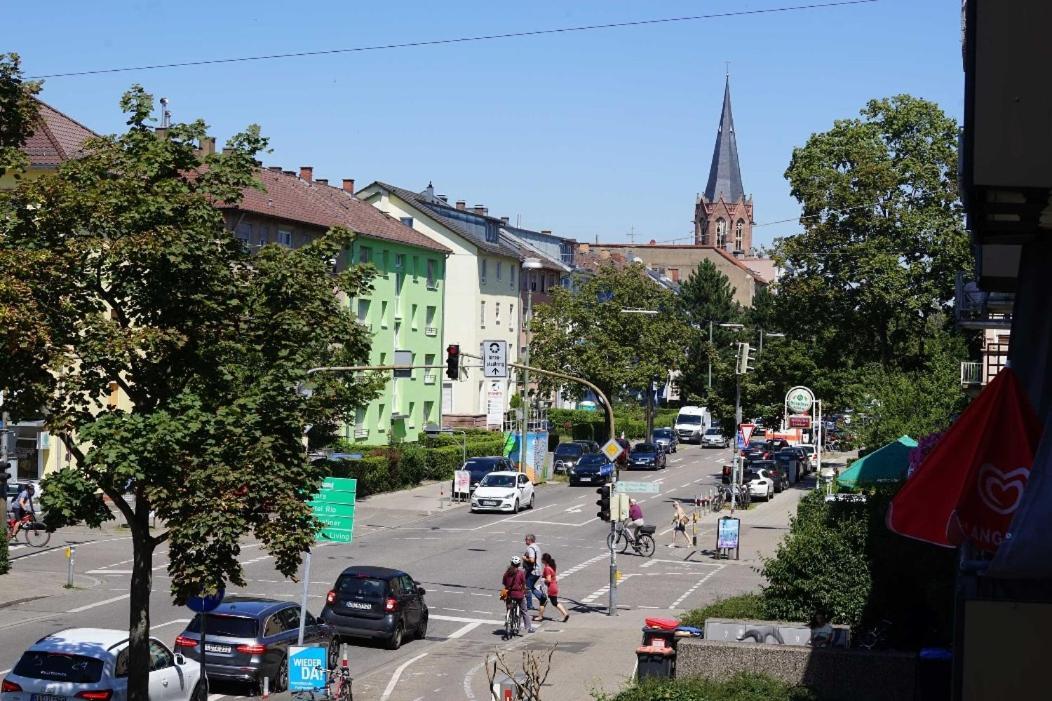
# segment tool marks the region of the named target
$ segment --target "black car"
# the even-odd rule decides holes
[[[631,469],[661,469],[667,466],[665,451],[658,445],[653,443],[637,443],[633,448],[630,460],[628,466]]]
[[[586,453],[596,453],[600,452],[600,446],[596,441],[592,440],[574,440],[573,443],[580,445],[584,448]]]
[[[555,473],[560,473],[567,472],[569,468],[574,467],[583,456],[592,451],[588,451],[585,446],[577,441],[560,443],[555,449],[553,459],[553,469]]]
[[[502,471],[516,471],[516,466],[507,458],[499,456],[470,457],[460,469],[470,472],[469,495],[473,492],[483,477],[491,472]],[[451,484],[451,494],[457,494],[455,480]]]
[[[673,453],[677,452],[678,438],[674,430],[670,428],[658,428],[653,430],[652,438],[652,442],[662,447],[666,453]]]
[[[785,473],[778,469],[776,461],[771,459],[761,459],[752,461],[748,464],[748,468],[754,470],[764,470],[774,483],[774,491],[778,493],[782,492],[788,485]]]
[[[424,600],[425,592],[405,571],[375,566],[353,566],[344,569],[328,594],[320,617],[342,637],[381,640],[388,649],[398,649],[407,637],[423,639],[427,631],[429,612]]]
[[[262,689],[264,677],[270,679],[270,692],[280,692],[288,688],[288,647],[297,644],[300,619],[300,607],[297,603],[257,597],[229,596],[214,610],[206,615],[207,674],[209,679],[249,683],[258,693]],[[339,645],[334,630],[308,612],[305,621],[304,644],[327,647],[329,668],[333,668],[338,660]],[[200,662],[201,614],[197,614],[175,641],[175,650],[196,661]]]
[[[604,484],[610,482],[613,478],[614,469],[612,464],[603,453],[594,453],[583,456],[576,466],[569,470],[569,482],[572,487],[581,484]]]
[[[798,451],[794,448],[786,448],[775,452],[774,457],[779,470],[786,476],[788,483],[794,483],[803,477],[808,462],[806,458],[802,460]]]

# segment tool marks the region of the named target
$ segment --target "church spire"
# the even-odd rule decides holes
[[[707,183],[704,194],[707,201],[714,202],[722,196],[725,202],[738,202],[744,198],[744,189],[742,183],[732,114],[728,74],[726,81],[722,112]]]

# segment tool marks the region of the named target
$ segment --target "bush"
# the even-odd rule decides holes
[[[0,538],[0,564],[0,575],[5,574],[9,571],[10,566],[9,561],[9,557],[8,542],[6,538]]]
[[[685,625],[703,629],[705,622],[708,618],[722,618],[742,620],[765,620],[766,612],[763,606],[763,597],[755,592],[740,595],[718,600],[704,607],[688,611],[681,616],[681,623]]]
[[[715,681],[693,678],[662,680],[648,679],[628,686],[612,697],[602,693],[592,693],[597,701],[816,701],[819,697],[806,688],[793,686],[761,674],[742,672],[725,681]]]

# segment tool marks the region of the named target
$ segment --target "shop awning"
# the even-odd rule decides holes
[[[899,483],[905,480],[909,464],[909,452],[919,444],[909,436],[904,435],[896,440],[857,460],[837,478],[838,485],[850,488]]]

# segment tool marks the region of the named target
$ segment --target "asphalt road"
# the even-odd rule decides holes
[[[536,508],[516,514],[471,513],[461,504],[424,516],[409,503],[404,509],[373,508],[365,501],[359,506],[353,544],[325,544],[315,548],[309,590],[310,610],[317,615],[329,588],[343,568],[354,563],[403,568],[425,587],[431,615],[427,639],[409,642],[396,652],[371,644],[354,645],[351,654],[356,699],[390,701],[424,698],[472,698],[472,673],[477,674],[483,649],[499,647],[504,605],[496,596],[507,559],[524,551],[524,534],[534,532],[542,550],[553,554],[559,564],[561,598],[571,611],[570,628],[576,620],[606,614],[609,573],[605,540],[610,525],[596,519],[595,487],[572,487],[557,483],[537,487]],[[719,484],[719,469],[732,452],[681,445],[678,453],[669,456],[667,469],[654,472],[622,472],[622,480],[658,482],[661,493],[639,495],[647,522],[657,525],[658,551],[648,560],[629,553],[618,557],[622,578],[618,591],[618,608],[669,612],[690,606],[698,590],[713,578],[740,576],[740,570],[701,556],[685,558],[689,551],[667,549],[673,498],[689,501]],[[130,540],[114,529],[107,536],[79,544],[77,551],[77,589],[37,598],[33,590],[0,606],[11,615],[0,620],[0,674],[12,667],[25,647],[46,634],[65,627],[125,627],[131,552]],[[248,586],[237,592],[299,601],[302,585],[284,579],[273,569],[271,558],[254,543],[246,543],[241,554]],[[171,643],[190,617],[187,609],[173,606],[166,595],[166,552],[163,548],[155,554],[155,585],[151,610],[152,630],[157,637]],[[20,547],[11,553],[19,573],[33,572],[43,582],[65,581],[66,561],[61,549],[39,552]],[[214,685],[212,699],[249,693],[246,689]],[[700,523],[699,544],[714,540],[712,517]],[[543,626],[565,625],[548,620]]]

